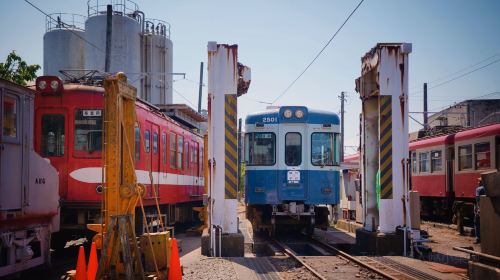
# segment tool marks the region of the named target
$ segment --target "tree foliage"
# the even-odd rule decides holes
[[[35,64],[33,65],[29,65],[19,56],[13,50],[7,57],[5,63],[0,63],[0,77],[13,82],[17,83],[21,85],[26,85],[28,81],[34,80],[37,76],[36,77],[36,72],[41,68],[40,65]]]

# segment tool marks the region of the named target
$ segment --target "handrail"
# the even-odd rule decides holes
[[[68,13],[53,13],[46,16],[46,32],[53,30],[60,29],[69,29],[83,31],[85,30],[85,25],[86,17],[82,15],[78,14]]]
[[[460,247],[453,247],[453,250],[459,251],[480,257],[488,260],[493,261],[500,263],[500,257],[499,257],[492,255],[486,254],[479,252],[467,249]]]

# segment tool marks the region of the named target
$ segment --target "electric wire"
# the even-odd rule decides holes
[[[358,4],[353,10],[342,24],[333,35],[325,45],[319,52],[315,57],[298,76],[291,82],[288,86],[278,97],[273,100],[272,104],[273,104],[286,94],[288,91],[301,77],[310,67],[319,57],[323,52],[330,44],[336,36],[344,26],[347,23],[351,17],[361,5],[364,1],[365,0],[361,0]]]
[[[174,88],[172,88],[174,92],[175,92],[181,97],[189,103],[194,107],[196,108],[197,106],[192,103],[191,101],[178,91]]]
[[[68,28],[64,25],[68,25],[62,21],[58,21],[53,18],[48,14],[35,5],[29,1],[28,0],[24,0],[26,3],[30,5],[37,10],[43,14],[48,18],[54,22],[59,23],[59,22],[63,24],[60,25],[65,29],[69,31],[76,36],[81,39],[86,43],[91,46],[105,54],[105,51],[100,48],[91,42],[90,42],[70,28]]]

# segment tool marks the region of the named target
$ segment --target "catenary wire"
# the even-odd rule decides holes
[[[333,35],[325,45],[314,58],[298,76],[291,82],[288,86],[278,97],[273,100],[272,104],[273,104],[286,94],[288,91],[301,77],[310,67],[319,57],[323,52],[329,45],[344,26],[364,1],[365,0],[361,0],[358,4],[353,10],[342,24]]]

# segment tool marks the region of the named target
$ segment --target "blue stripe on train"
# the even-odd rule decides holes
[[[300,182],[293,184],[288,184],[287,179],[287,170],[246,170],[245,181],[246,202],[249,204],[278,204],[287,201],[304,201],[305,204],[339,204],[339,171],[325,171],[301,170]]]

